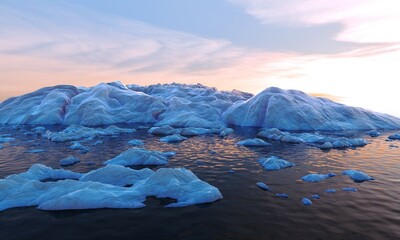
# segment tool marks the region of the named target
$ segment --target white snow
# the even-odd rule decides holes
[[[168,158],[172,154],[167,152],[166,153],[158,151],[153,151],[141,148],[131,148],[112,159],[105,161],[104,164],[119,165],[125,166],[142,165],[164,165],[168,163]]]
[[[48,131],[46,132],[46,136],[49,140],[57,142],[76,140],[84,138],[92,139],[98,136],[105,136],[114,135],[122,133],[132,133],[137,131],[134,129],[126,129],[117,127],[113,125],[109,126],[106,128],[94,128],[86,127],[74,124],[70,125],[62,131],[58,132],[54,132]]]
[[[261,139],[257,138],[252,138],[254,139],[248,139],[242,140],[238,142],[237,141],[237,145],[246,146],[255,147],[268,146],[272,144],[268,143]]]
[[[309,174],[301,178],[302,181],[311,182],[319,182],[325,179],[336,176],[336,174],[334,173],[330,173],[326,174]]]
[[[354,181],[357,182],[361,182],[365,181],[374,180],[374,178],[369,176],[369,175],[361,171],[357,170],[346,170],[342,172],[343,175],[347,175],[349,177]]]
[[[83,209],[104,208],[139,208],[145,206],[144,202],[147,196],[166,197],[173,198],[178,201],[166,207],[182,207],[195,204],[213,202],[222,199],[222,195],[218,189],[199,179],[190,171],[183,168],[167,169],[162,168],[155,172],[149,169],[134,170],[120,166],[109,166],[84,174],[76,173],[62,169],[54,170],[41,164],[34,164],[27,172],[13,175],[0,180],[0,211],[10,208],[28,206],[38,206],[38,209],[49,210]],[[48,178],[74,178],[79,180],[66,179],[53,182],[40,182]],[[132,184],[132,187],[120,187]]]
[[[294,166],[295,164],[275,156],[272,156],[268,158],[260,158],[258,161],[261,166],[266,170],[270,171],[273,170],[277,170]]]
[[[80,159],[76,157],[72,156],[70,156],[66,158],[60,160],[59,162],[61,166],[66,166],[75,164],[80,162]]]
[[[182,136],[179,134],[174,134],[172,135],[167,136],[160,138],[161,143],[162,142],[179,142],[183,141],[187,139],[187,137]]]

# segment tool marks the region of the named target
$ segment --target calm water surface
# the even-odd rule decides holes
[[[130,147],[126,143],[132,139],[143,139],[146,149],[178,152],[176,156],[171,158],[167,167],[184,167],[191,170],[201,179],[219,188],[225,198],[210,204],[203,204],[182,208],[163,208],[168,201],[160,199],[150,198],[146,201],[147,207],[139,209],[107,209],[72,211],[41,211],[31,207],[10,209],[0,212],[0,239],[180,239],[380,239],[400,239],[400,147],[400,141],[385,141],[391,132],[385,132],[379,138],[373,138],[352,132],[344,134],[355,136],[361,136],[369,140],[370,144],[362,148],[324,151],[304,144],[284,144],[273,141],[271,146],[259,148],[248,148],[235,145],[237,141],[256,136],[256,129],[236,129],[235,133],[224,139],[214,136],[203,136],[193,137],[179,144],[162,143],[157,136],[148,135],[146,128],[132,134],[123,134],[111,137],[98,137],[105,143],[97,146],[91,146],[92,142],[84,143],[92,149],[86,155],[68,148],[70,143],[55,143],[36,136],[26,136],[22,134],[31,127],[14,130],[2,127],[0,134],[10,134],[17,139],[13,142],[2,144],[6,147],[0,150],[0,177],[3,178],[11,174],[26,171],[33,163],[40,163],[59,169],[59,160],[70,155],[78,156],[82,162],[65,169],[80,172],[86,172],[101,167],[103,161],[114,157]],[[278,171],[266,172],[257,162],[257,158],[275,155],[295,163],[295,167]],[[359,169],[373,176],[376,180],[357,184],[339,172],[347,169]],[[337,176],[318,183],[307,183],[298,180],[303,176],[310,173],[326,173],[335,172]],[[313,200],[313,204],[307,207],[302,205],[301,199],[316,193],[321,196],[321,200]],[[271,187],[274,192],[264,192],[255,185],[259,181],[263,181]],[[345,187],[355,187],[359,192],[344,192],[339,189]],[[275,193],[285,193],[289,195],[288,199],[275,198]],[[25,153],[31,149],[45,149],[44,153]],[[337,189],[337,193],[324,193],[329,188]],[[235,174],[229,174],[228,170],[234,170]]]

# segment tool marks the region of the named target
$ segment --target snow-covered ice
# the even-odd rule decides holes
[[[358,170],[346,170],[342,172],[343,175],[347,175],[349,177],[354,181],[357,182],[361,182],[365,181],[374,180],[374,178],[363,172]]]
[[[314,174],[309,174],[305,176],[302,177],[301,180],[307,182],[319,182],[328,178],[336,176],[336,174],[334,173],[322,174],[318,174],[312,173]]]
[[[237,144],[242,146],[257,147],[267,146],[272,145],[269,143],[264,141],[264,140],[258,138],[254,138],[252,139],[248,139],[242,140],[238,142],[237,143]]]
[[[260,158],[258,161],[261,166],[266,170],[270,171],[273,170],[277,170],[294,166],[295,164],[291,162],[287,161],[276,156],[272,156],[268,158]]]
[[[105,161],[104,164],[119,165],[125,166],[142,165],[164,165],[168,163],[168,158],[172,154],[167,152],[153,151],[141,148],[131,148],[112,159]]]

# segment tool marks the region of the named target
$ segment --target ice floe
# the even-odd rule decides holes
[[[164,168],[160,169],[155,172],[149,169],[134,170],[120,166],[109,166],[84,174],[76,173],[62,169],[56,170],[40,164],[35,164],[26,173],[16,174],[0,180],[0,210],[16,207],[31,206],[37,206],[38,209],[47,210],[85,209],[104,208],[139,208],[145,206],[144,202],[147,196],[166,197],[178,200],[165,207],[182,207],[195,204],[213,202],[223,198],[219,190],[215,187],[199,179],[190,171],[183,168],[168,169]],[[54,182],[41,182],[47,178],[67,179]],[[133,185],[130,187],[122,187],[120,186]]]
[[[174,134],[172,135],[167,136],[160,138],[161,143],[162,142],[179,142],[183,141],[187,139],[187,137],[185,137],[179,134]]]
[[[374,178],[363,172],[358,170],[346,170],[342,172],[343,175],[347,175],[349,177],[354,181],[357,182],[361,182],[365,181],[374,180]]]
[[[238,142],[237,143],[237,144],[242,146],[257,147],[267,146],[271,145],[271,144],[261,139],[257,138],[252,138],[254,139],[248,139],[242,140]]]
[[[123,133],[132,133],[137,131],[134,129],[130,129],[120,128],[116,126],[112,125],[105,128],[94,128],[86,127],[74,124],[70,125],[62,131],[56,132],[47,131],[46,136],[49,140],[57,142],[76,140],[83,139],[83,138],[92,139],[98,136],[106,136],[118,134]]]
[[[290,167],[295,166],[295,164],[291,162],[287,161],[276,156],[272,156],[268,158],[260,158],[258,161],[261,166],[266,170],[270,171],[273,170],[277,170]]]
[[[142,165],[164,165],[168,163],[168,158],[175,153],[167,152],[153,151],[141,148],[131,148],[112,159],[105,161],[104,164],[119,165],[125,166]]]
[[[67,166],[75,164],[80,162],[80,159],[78,158],[73,156],[69,156],[69,157],[59,160],[60,165],[63,166]]]
[[[321,174],[317,174],[313,173],[315,174],[309,174],[305,176],[302,177],[301,180],[307,182],[319,182],[328,178],[336,176],[336,174],[335,173]]]

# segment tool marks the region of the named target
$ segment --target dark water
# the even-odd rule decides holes
[[[235,133],[224,139],[214,136],[205,136],[193,137],[179,144],[160,143],[157,137],[148,135],[145,129],[132,134],[124,134],[114,137],[99,137],[105,143],[94,147],[87,143],[83,143],[91,148],[90,152],[83,154],[68,148],[69,143],[56,143],[37,137],[23,135],[23,130],[10,130],[2,128],[0,134],[10,133],[17,141],[3,144],[5,148],[0,150],[0,178],[25,171],[34,163],[41,163],[59,169],[58,161],[72,154],[80,158],[82,162],[66,168],[78,172],[85,172],[101,167],[103,161],[112,158],[128,148],[127,142],[134,138],[144,140],[146,148],[154,150],[176,151],[177,155],[170,159],[168,167],[184,167],[191,170],[201,179],[219,188],[225,198],[217,202],[181,208],[163,208],[168,200],[150,198],[146,201],[147,207],[140,209],[106,209],[75,211],[41,211],[31,207],[10,209],[0,212],[0,239],[179,239],[375,239],[400,239],[400,149],[389,145],[400,145],[400,141],[386,142],[389,131],[377,138],[364,137],[372,142],[364,148],[325,151],[302,144],[285,144],[274,142],[272,146],[260,148],[247,148],[234,145],[237,141],[255,136],[257,131],[250,129],[240,129]],[[268,172],[263,170],[256,160],[260,157],[275,155],[295,163],[295,167],[278,171]],[[345,169],[359,169],[373,176],[377,180],[361,183],[354,183],[349,177],[338,174]],[[309,183],[298,181],[301,177],[309,173],[325,173],[333,171],[339,175],[318,183]],[[316,192],[322,197],[306,208],[301,202],[302,197],[309,197]],[[273,192],[264,192],[255,185],[259,181],[263,181],[271,187]],[[355,187],[359,192],[344,192],[339,189],[345,187]],[[275,193],[285,193],[289,195],[288,199],[275,198]],[[46,149],[44,153],[25,153],[30,149]],[[337,193],[324,193],[327,188],[337,188]],[[234,174],[227,173],[228,170],[235,170]],[[198,164],[198,160],[203,162],[203,165]],[[88,165],[91,161],[95,165]]]

